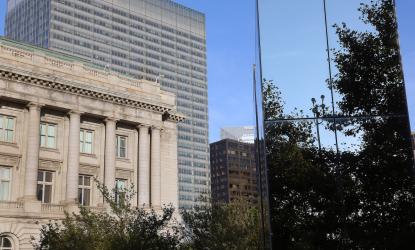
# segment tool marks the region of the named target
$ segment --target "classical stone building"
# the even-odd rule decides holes
[[[178,205],[177,132],[177,123],[185,118],[177,113],[174,94],[162,91],[157,83],[141,80],[137,80],[99,68],[78,58],[5,39],[0,39],[0,242],[2,249],[32,249],[29,237],[39,235],[39,225],[49,220],[62,218],[65,211],[75,211],[79,204],[96,209],[105,209],[105,205],[93,181],[94,176],[111,188],[120,188],[133,183],[138,195],[133,202],[138,206],[151,206],[157,208],[164,204]]]
[[[5,36],[12,39],[80,57],[117,72],[127,73],[136,78],[152,81],[159,81],[162,89],[177,95],[177,110],[186,115],[186,120],[178,125],[178,155],[179,205],[183,208],[189,208],[200,202],[200,196],[209,193],[210,187],[208,124],[208,95],[205,18],[204,14],[170,0],[7,0],[7,10],[5,22]]]

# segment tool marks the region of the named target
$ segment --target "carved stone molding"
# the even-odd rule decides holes
[[[163,121],[165,121],[180,122],[186,119],[187,118],[183,115],[175,112],[167,112],[163,114]]]
[[[125,106],[129,106],[142,109],[147,110],[154,112],[161,113],[176,112],[169,107],[144,102],[115,95],[81,87],[59,82],[42,79],[30,76],[8,71],[0,68],[0,78],[1,78],[13,81],[19,81],[38,86],[59,91],[101,100]],[[176,115],[171,115],[174,122]]]
[[[19,155],[3,153],[0,153],[0,165],[14,167],[18,167],[20,160],[21,156]]]
[[[129,179],[133,176],[133,172],[135,172],[131,169],[132,170],[128,169],[124,169],[116,168],[116,178],[125,179]]]
[[[45,62],[48,64],[58,68],[66,68],[70,70],[72,70],[74,66],[74,64],[72,63],[65,62],[57,59],[53,59],[48,57],[44,57]]]
[[[60,172],[61,170],[62,162],[58,160],[50,159],[40,158],[39,161],[39,168],[45,170]]]
[[[16,57],[19,57],[28,59],[32,59],[33,55],[32,53],[25,51],[17,49],[4,46],[1,46],[1,50],[12,55]]]
[[[83,174],[95,176],[99,174],[98,171],[99,167],[98,165],[94,165],[84,164],[81,163],[80,165],[79,172],[81,174]]]

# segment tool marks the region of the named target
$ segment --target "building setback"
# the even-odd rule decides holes
[[[255,141],[255,127],[253,126],[244,126],[242,127],[229,127],[221,128],[220,132],[221,136],[221,140],[224,139],[231,139],[247,143],[254,143]]]
[[[8,0],[8,9],[6,18],[5,33],[8,38],[80,57],[115,72],[154,82],[160,82],[162,89],[176,94],[178,111],[186,115],[186,120],[178,126],[179,202],[181,207],[190,208],[199,196],[210,191],[207,90],[205,18],[203,14],[168,0],[37,0]]]
[[[257,202],[258,193],[257,189],[255,155],[255,148],[254,144],[240,142],[229,139],[225,139],[210,144],[211,176],[211,182],[212,198],[214,202],[229,202],[237,198],[247,198],[253,202]]]
[[[178,205],[177,172],[177,122],[182,120],[183,116],[177,113],[174,94],[161,90],[159,85],[145,80],[137,80],[102,70],[75,57],[0,38],[0,239],[5,249],[34,249],[29,240],[31,236],[39,236],[40,225],[52,219],[64,219],[64,212],[76,211],[79,205],[87,206],[94,210],[106,209],[103,199],[92,179],[96,177],[110,189],[121,189],[133,183],[137,193],[132,202],[134,206],[158,209],[164,204]],[[7,248],[10,242],[12,248]]]

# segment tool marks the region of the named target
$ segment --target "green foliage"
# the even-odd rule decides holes
[[[375,32],[359,32],[351,30],[345,24],[336,27],[339,40],[342,49],[335,52],[334,62],[339,71],[334,80],[334,88],[342,98],[339,104],[342,114],[349,116],[368,116],[372,118],[360,119],[353,119],[341,125],[348,135],[356,135],[361,134],[361,143],[360,150],[354,154],[345,154],[341,156],[343,176],[352,176],[351,182],[354,190],[346,191],[344,195],[345,203],[348,204],[347,213],[348,217],[344,224],[344,234],[348,236],[351,245],[358,246],[362,248],[403,249],[413,249],[415,230],[411,223],[415,222],[415,183],[413,171],[413,156],[411,148],[410,132],[398,38],[397,23],[394,10],[394,1],[389,0],[372,1],[370,5],[361,5],[362,20],[374,28]]]
[[[340,208],[335,174],[333,165],[334,153],[330,151],[322,151],[320,154],[314,145],[315,139],[312,133],[312,122],[297,122],[278,120],[280,118],[292,118],[301,115],[297,113],[289,115],[283,115],[283,105],[278,88],[272,82],[264,80],[264,107],[279,107],[277,112],[265,112],[265,119],[274,121],[266,124],[265,128],[266,132],[267,160],[269,171],[270,206],[271,222],[273,233],[273,244],[284,249],[317,249],[321,247],[329,249],[335,248],[335,240],[326,238],[326,235],[332,233],[337,227],[338,216]]]
[[[42,227],[40,241],[34,244],[36,249],[73,250],[105,250],[168,249],[176,249],[180,242],[180,235],[181,229],[179,225],[173,220],[174,210],[171,206],[164,207],[160,213],[153,210],[147,210],[140,208],[134,208],[131,204],[131,200],[134,194],[132,187],[123,191],[121,198],[117,202],[114,192],[109,192],[106,187],[98,183],[98,187],[110,208],[110,212],[94,212],[85,207],[80,207],[80,213],[71,215],[67,214],[65,218],[62,222],[51,222]]]
[[[35,249],[40,250],[46,249],[61,250],[140,250],[157,249],[161,250],[176,249],[188,250],[197,249],[213,250],[218,249],[259,249],[259,221],[257,208],[245,200],[238,200],[229,204],[216,204],[198,207],[193,210],[186,210],[181,213],[187,227],[183,226],[174,219],[174,209],[170,206],[164,207],[161,212],[132,207],[131,201],[134,195],[133,187],[123,190],[122,195],[113,192],[109,192],[105,186],[97,182],[98,188],[101,192],[106,203],[109,207],[109,211],[96,212],[84,207],[80,207],[80,213],[66,214],[64,221],[51,222],[41,228],[40,241],[33,240]]]
[[[182,249],[219,250],[237,250],[242,249],[246,250],[253,249],[260,249],[259,215],[257,207],[245,200],[236,200],[228,204],[222,203],[215,203],[210,206],[197,207],[193,210],[186,210],[181,213],[187,229],[184,234],[185,238],[185,244]]]

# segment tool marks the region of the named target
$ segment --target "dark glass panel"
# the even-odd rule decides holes
[[[92,178],[88,176],[84,176],[84,185],[86,186],[90,186],[90,178]]]
[[[78,188],[78,202],[83,205],[83,201],[82,188]]]
[[[11,249],[12,245],[11,242],[8,238],[2,237],[2,247],[10,247]]]
[[[85,206],[89,206],[90,204],[90,191],[89,189],[85,189],[84,192],[84,196],[83,205]]]
[[[265,133],[273,240],[273,245],[286,249],[361,249],[365,248],[404,249],[413,241],[415,214],[415,187],[413,155],[410,138],[410,131],[397,35],[393,0],[309,1],[283,1],[259,0],[260,8],[262,68],[262,88],[264,100]],[[304,53],[281,56],[292,49],[305,52],[314,42],[322,48],[318,54]],[[307,33],[307,28],[321,27],[320,32]],[[311,79],[320,78],[315,81],[297,80],[302,77]],[[307,67],[315,67],[305,75]],[[299,39],[302,35],[308,39]]]
[[[44,198],[44,203],[51,203],[52,197],[52,186],[50,185],[45,185]]]
[[[39,181],[43,181],[43,177],[44,171],[38,171],[38,175],[37,180]]]
[[[42,201],[43,193],[43,185],[39,184],[37,186],[37,200]]]
[[[53,176],[52,172],[45,172],[45,181],[48,182],[52,182],[52,176],[53,178],[52,174]]]

